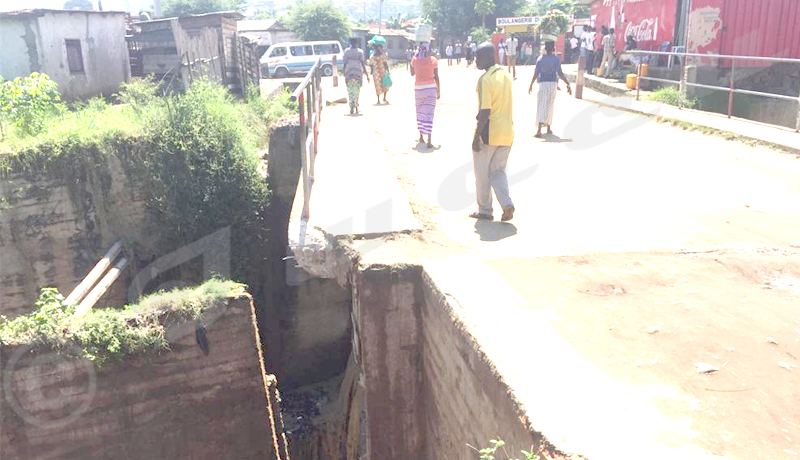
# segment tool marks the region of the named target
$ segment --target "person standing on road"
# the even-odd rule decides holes
[[[363,50],[358,48],[358,38],[350,38],[350,47],[344,52],[343,57],[344,73],[348,95],[350,111],[350,115],[358,114],[359,104],[359,97],[363,82],[363,77],[367,72]],[[369,77],[367,74],[367,81],[369,84]]]
[[[506,51],[505,42],[502,40],[499,44],[498,54],[500,61],[499,65],[505,65],[506,59]]]
[[[413,48],[410,46],[406,49],[405,54],[406,64],[407,70],[410,70],[410,63],[415,53]]]
[[[613,66],[616,55],[616,50],[615,29],[611,28],[608,34],[603,37],[603,56],[600,68],[604,78],[608,78]]]
[[[570,63],[576,62],[579,51],[579,41],[577,37],[573,35],[570,39],[570,55],[568,61]]]
[[[411,75],[415,77],[415,93],[416,113],[418,130],[420,134],[419,143],[425,142],[424,136],[427,136],[427,147],[432,149],[431,135],[436,104],[440,96],[440,83],[438,71],[438,60],[428,54],[429,47],[428,43],[421,43],[416,56],[412,59],[411,70]]]
[[[519,45],[518,56],[518,64],[523,66],[526,65],[527,53],[527,43],[524,42]]]
[[[448,66],[452,66],[452,61],[454,48],[452,44],[448,44],[445,49],[446,59],[447,57]]]
[[[513,218],[515,209],[509,194],[506,166],[514,138],[512,80],[509,74],[500,66],[495,63],[495,52],[493,44],[487,42],[479,46],[476,55],[478,68],[485,71],[478,81],[476,89],[479,103],[478,121],[472,144],[478,211],[469,215],[474,219],[493,220],[492,188],[503,211],[501,221],[508,221]]]
[[[571,87],[569,82],[563,73],[560,60],[554,53],[555,49],[555,44],[552,40],[545,43],[545,54],[539,57],[536,63],[535,72],[530,85],[528,93],[531,94],[533,89],[533,85],[538,79],[537,110],[537,132],[534,137],[541,138],[543,126],[547,126],[547,134],[552,134],[551,126],[554,113],[554,107],[558,86],[558,79],[560,78],[566,83],[568,94],[572,94]]]
[[[477,50],[477,45],[473,40],[469,45],[469,49],[471,54],[471,58],[468,64],[471,65],[473,60],[475,59],[475,57]]]
[[[506,53],[506,60],[508,68],[508,72],[513,75],[513,79],[516,80],[516,68],[518,49],[518,40],[513,34],[505,41]]]
[[[583,39],[586,51],[586,66],[587,72],[591,75],[595,73],[594,65],[596,33],[592,28],[588,26],[584,26],[584,31]]]
[[[381,95],[383,95],[383,102],[388,103],[387,98],[388,88],[383,87],[383,78],[389,71],[388,59],[383,51],[382,45],[376,44],[373,47],[374,51],[372,56],[369,61],[377,97],[377,105],[381,105]]]
[[[459,65],[463,56],[463,46],[461,42],[460,41],[456,43],[455,48],[455,52],[456,64]]]

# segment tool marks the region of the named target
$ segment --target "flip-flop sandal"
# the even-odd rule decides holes
[[[480,220],[493,220],[493,216],[491,215],[484,214],[477,212],[473,212],[473,213],[469,215],[469,217]]]

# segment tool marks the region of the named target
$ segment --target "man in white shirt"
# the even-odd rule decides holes
[[[573,35],[570,39],[570,53],[569,62],[575,62],[579,51],[578,46],[579,48],[579,41],[577,37]]]
[[[506,59],[508,67],[508,72],[513,75],[514,80],[516,80],[516,65],[518,49],[518,40],[513,34],[508,38],[507,38],[505,43],[506,47]]]
[[[592,27],[585,26],[585,31],[582,37],[586,51],[586,66],[587,72],[592,76],[595,72],[595,65],[594,61],[595,57],[595,47],[596,33]]]

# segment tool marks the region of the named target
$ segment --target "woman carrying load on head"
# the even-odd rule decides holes
[[[350,38],[350,47],[343,53],[344,73],[348,95],[350,114],[358,114],[360,93],[363,82],[363,77],[367,72],[363,51],[358,48],[358,38]],[[366,78],[369,84],[369,76],[367,73]]]
[[[412,60],[411,67],[411,75],[415,77],[415,94],[417,125],[420,134],[419,143],[425,142],[424,136],[427,136],[427,147],[432,149],[431,136],[436,103],[440,96],[440,83],[438,71],[438,61],[436,57],[429,55],[429,43],[421,43],[417,53]]]
[[[383,86],[383,81],[384,77],[389,70],[389,66],[387,57],[383,50],[383,46],[381,42],[377,41],[373,41],[373,45],[374,53],[369,62],[378,100],[377,105],[381,105],[381,95],[383,95],[383,102],[388,103],[386,96],[388,89]]]

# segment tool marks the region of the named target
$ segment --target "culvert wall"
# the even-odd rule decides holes
[[[468,446],[486,447],[490,439],[503,438],[511,453],[538,447],[538,437],[528,427],[524,413],[507,386],[459,316],[457,309],[421,267],[404,265],[366,267],[354,276],[354,310],[358,323],[355,327],[357,356],[363,368],[369,459],[404,460],[478,459],[478,453]]]

